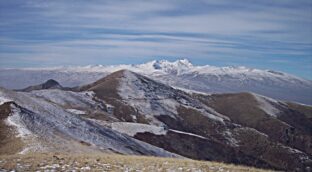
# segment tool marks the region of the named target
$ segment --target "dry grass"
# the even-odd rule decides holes
[[[0,106],[0,155],[3,154],[13,154],[18,152],[22,150],[23,146],[24,146],[22,141],[20,138],[16,137],[16,132],[15,132],[13,127],[9,126],[5,123],[5,121],[11,112],[11,103],[5,103],[1,105]]]
[[[0,155],[5,154],[13,154],[22,151],[24,144],[21,139],[15,136],[13,127],[10,127],[5,124],[4,125],[4,121],[0,121]]]
[[[310,106],[298,104],[290,102],[287,103],[290,108],[298,111],[305,115],[306,117],[312,119],[312,107]]]
[[[27,171],[76,171],[140,171],[144,172],[157,171],[194,171],[198,172],[203,171],[239,171],[260,172],[265,170],[258,169],[250,167],[238,166],[212,162],[208,162],[185,159],[162,158],[141,156],[132,156],[109,154],[70,154],[47,153],[49,154],[38,154],[18,155],[0,156],[0,171],[4,170]]]

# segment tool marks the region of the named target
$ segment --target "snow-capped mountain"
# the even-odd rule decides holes
[[[13,91],[2,88],[0,90],[0,154],[7,153],[43,152],[64,151],[69,153],[102,151],[126,154],[147,155],[171,157],[185,157],[195,159],[219,161],[273,169],[288,170],[302,169],[312,166],[311,154],[312,127],[312,111],[310,106],[284,102],[267,97],[252,93],[222,94],[206,94],[188,93],[129,70],[120,70],[89,84],[71,88],[57,87],[37,87],[33,90]],[[166,71],[174,72],[175,67],[168,63]],[[56,81],[51,85],[60,85]],[[184,63],[186,68],[191,66]]]
[[[73,67],[65,67],[26,69],[0,69],[0,86],[11,89],[20,89],[30,85],[36,85],[42,83],[48,79],[54,79],[58,81],[64,86],[74,86],[87,84],[95,81],[111,73],[119,70],[126,69],[152,78],[165,84],[186,90],[191,90],[199,92],[212,93],[220,93],[253,92],[270,97],[282,100],[293,101],[306,104],[312,104],[312,81],[303,79],[289,74],[270,70],[262,70],[243,67],[218,67],[206,65],[204,66],[196,66],[191,64],[188,60],[184,59],[171,62],[164,60],[156,60],[142,64],[134,65],[125,65],[105,66],[99,65],[95,66]]]
[[[249,68],[241,66],[242,67],[218,67],[206,65],[204,66],[194,66],[186,59],[173,62],[163,61],[154,61],[144,64],[135,66],[134,69],[129,69],[151,77],[166,84],[180,88],[185,89],[208,93],[223,93],[252,92],[282,100],[294,101],[306,104],[312,104],[312,81],[303,79],[289,74],[270,70],[262,70]]]

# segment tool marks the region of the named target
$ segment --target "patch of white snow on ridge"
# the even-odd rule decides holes
[[[273,99],[262,96],[252,93],[253,97],[254,96],[258,103],[260,108],[267,114],[273,117],[277,117],[277,116],[280,112],[280,110],[273,106],[273,103],[278,104],[279,104],[279,102]]]
[[[4,104],[4,103],[12,101],[11,99],[7,98],[3,92],[2,93],[2,89],[0,89],[0,105]]]
[[[144,124],[127,122],[115,122],[111,124],[113,130],[115,130],[121,133],[122,133],[126,134],[130,136],[134,136],[138,133],[142,133],[147,132],[152,133],[156,135],[165,135],[167,132],[164,127],[159,127],[157,126]]]
[[[208,139],[207,138],[200,135],[195,134],[181,131],[177,130],[169,129],[171,131],[176,133],[183,134],[196,137],[204,139]]]
[[[36,97],[42,98],[62,106],[70,105],[76,107],[89,108],[87,107],[93,106],[96,104],[98,104],[93,100],[94,94],[95,93],[91,91],[83,92],[78,92],[80,93],[70,91],[66,91],[55,89],[49,89],[45,90],[41,90],[31,91],[29,94]]]
[[[196,94],[207,95],[211,95],[212,93],[203,92],[190,89],[180,87],[172,86],[170,87],[173,87],[175,89],[180,90],[189,94]]]
[[[148,118],[153,122],[151,123],[158,125],[163,124],[154,117],[155,116],[164,115],[168,115],[174,118],[176,117],[173,115],[178,113],[176,107],[178,104],[175,100],[171,98],[167,95],[169,90],[165,90],[157,87],[160,86],[152,82],[145,81],[145,78],[139,78],[133,73],[129,71],[124,71],[124,76],[121,80],[119,88],[118,87],[119,94],[128,104],[137,109]]]
[[[26,125],[21,117],[21,113],[22,113],[20,109],[15,107],[14,105],[11,105],[12,112],[5,121],[6,125],[14,127],[14,128],[17,133],[17,137],[21,138],[25,146],[19,153],[19,154],[23,154],[31,152],[41,151],[45,149],[44,148],[41,144],[39,140],[37,140],[37,136],[30,131],[26,126]]]
[[[4,103],[12,101],[13,100],[8,99],[4,97],[0,97],[0,105],[4,104]]]
[[[20,114],[22,112],[19,109],[12,106],[12,112],[5,121],[7,125],[15,127],[18,134],[17,137],[26,137],[32,134],[26,127],[22,121]]]
[[[230,132],[232,131],[227,130],[222,133],[224,137],[225,137],[227,141],[226,142],[230,145],[236,147],[240,145],[238,145],[239,141],[234,138],[232,133]]]
[[[140,82],[138,79],[132,72],[128,71],[124,71],[125,78],[124,76],[122,79],[121,85],[119,91],[121,92],[121,96],[126,99],[132,99],[137,100],[142,99],[142,100],[146,98],[145,95],[144,91],[141,89],[140,88]]]
[[[217,112],[213,109],[212,108],[205,105],[203,105],[203,109],[197,109],[193,107],[188,107],[191,108],[200,112],[205,116],[216,121],[222,122],[223,124],[224,120],[224,119],[229,120],[230,120],[230,118]]]
[[[86,112],[81,110],[75,109],[66,109],[66,111],[67,111],[74,114],[81,115],[82,115],[86,114]]]
[[[177,75],[181,75],[188,72],[189,71],[194,67],[187,59],[182,59],[172,62],[165,60],[156,60],[142,64],[133,66],[138,69],[142,73],[164,73],[162,74],[169,73],[174,73]]]
[[[125,102],[136,109],[142,114],[152,121],[152,125],[162,126],[162,123],[155,118],[155,116],[166,115],[175,118],[178,113],[177,108],[182,105],[187,108],[192,108],[200,112],[204,115],[211,119],[218,121],[223,122],[224,118],[229,120],[229,118],[220,114],[216,112],[212,109],[206,106],[199,102],[197,102],[192,99],[187,95],[182,93],[177,90],[157,82],[149,80],[144,77],[129,71],[124,71],[124,76],[121,80],[119,87],[119,94]]]

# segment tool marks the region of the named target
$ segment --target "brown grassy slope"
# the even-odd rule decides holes
[[[77,88],[75,88],[79,91],[85,91],[89,90],[94,91],[99,98],[104,98],[108,97],[121,99],[117,92],[118,84],[119,86],[119,81],[124,75],[124,70],[120,70],[120,71],[115,72],[100,79],[93,83]]]
[[[208,171],[221,171],[242,172],[246,171],[251,172],[264,172],[265,170],[258,169],[250,167],[241,166],[212,162],[198,161],[186,159],[163,158],[139,156],[132,156],[101,154],[77,154],[73,155],[59,154],[31,154],[27,155],[0,156],[0,169],[22,171],[50,170],[57,171],[111,171],[117,172],[130,171],[141,171],[145,172],[156,171]]]
[[[294,110],[298,111],[305,115],[305,116],[311,120],[312,120],[312,106],[303,105],[290,102],[287,103],[289,107],[290,108]]]
[[[260,121],[265,122],[268,127],[273,126],[278,126],[283,128],[287,126],[276,119],[269,117],[265,113],[265,112],[258,108],[258,104],[252,94],[248,93],[239,93],[237,94],[216,94],[209,97],[199,97],[202,102],[208,105],[216,110],[220,113],[225,115],[229,117],[233,122],[241,124],[245,126],[250,126],[255,128],[259,128],[262,126],[258,126]],[[272,128],[267,128],[268,132],[272,130]]]
[[[124,75],[125,70],[120,70],[109,75],[91,84],[83,86],[78,89],[78,91],[93,91],[96,95],[96,97],[100,99],[105,101],[105,102],[114,106],[114,116],[116,116],[119,120],[123,121],[132,122],[144,123],[148,123],[148,120],[141,114],[138,111],[121,100],[121,98],[118,93],[118,89],[120,82],[121,78],[125,76]],[[136,121],[134,121],[133,116],[136,116]]]
[[[236,131],[236,137],[239,141],[239,150],[245,153],[245,154],[253,156],[263,160],[276,168],[276,169],[292,171],[301,171],[306,168],[310,168],[312,164],[311,160],[305,160],[290,151],[288,147],[286,147],[279,143],[271,141],[271,139],[265,136],[260,134],[256,134],[248,130],[237,128]]]
[[[234,94],[217,94],[209,96],[197,95],[195,96],[198,98],[204,103],[209,106],[213,108],[218,112],[229,117],[233,122],[256,129],[268,135],[270,139],[295,148],[303,151],[307,153],[312,154],[312,149],[311,145],[312,139],[311,135],[312,123],[299,112],[293,110],[286,107],[281,107],[281,112],[277,118],[269,116],[262,110],[258,106],[258,104],[253,95],[249,93],[238,93]]]
[[[199,141],[191,137],[185,138],[181,136],[176,137],[176,141],[172,135],[169,139],[162,136],[154,136],[143,134],[138,134],[134,137],[165,149],[185,156],[190,158],[211,160],[229,162],[238,164],[242,163],[246,165],[250,165],[263,168],[288,169],[294,169],[301,166],[306,163],[302,163],[297,156],[291,156],[288,150],[276,142],[254,130],[243,127],[237,127],[229,125],[227,129],[233,130],[232,131],[234,139],[239,141],[234,149],[229,145],[226,144],[226,140],[220,136],[225,130],[224,126],[213,122],[208,118],[195,111],[194,109],[188,109],[182,107],[178,108],[179,115],[184,120],[173,119],[167,116],[159,116],[159,119],[165,123],[171,128],[177,129],[183,131],[185,131],[207,137],[211,139],[205,141],[203,140]],[[228,157],[221,157],[223,155],[228,155]],[[221,155],[215,155],[219,153]]]
[[[7,154],[13,154],[17,153],[21,151],[23,147],[23,143],[21,139],[17,137],[13,127],[9,126],[5,123],[5,121],[11,112],[11,106],[10,108],[11,103],[8,102],[1,105],[0,106],[0,155]]]
[[[220,139],[224,137],[220,137],[221,131],[225,130],[226,126],[216,122],[205,116],[200,112],[194,109],[183,107],[185,106],[179,106],[177,109],[179,117],[175,119],[169,116],[165,115],[162,115],[155,117],[159,120],[166,124],[169,128],[178,130],[197,134],[203,136],[208,137],[212,137]]]
[[[178,133],[170,130],[164,135],[157,135],[150,133],[139,133],[135,135],[135,138],[139,139],[159,147],[161,147],[168,151],[182,155],[189,158],[201,160],[206,160],[222,162],[228,163],[241,164],[258,167],[264,168],[268,168],[272,169],[274,167],[263,161],[253,157],[244,154],[240,151],[234,148],[228,146],[223,143],[210,138],[205,138],[194,136],[188,134]]]

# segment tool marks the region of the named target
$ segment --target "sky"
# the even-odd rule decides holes
[[[289,73],[312,80],[312,0],[306,0],[155,0],[35,0],[0,0],[0,68],[10,68],[88,65],[135,64],[142,63],[156,59],[176,60],[177,59],[186,58],[196,65],[235,66],[244,66],[262,69],[270,69]]]

